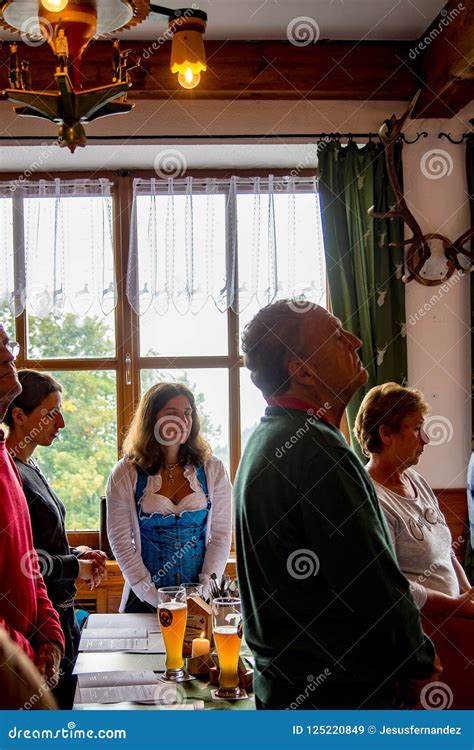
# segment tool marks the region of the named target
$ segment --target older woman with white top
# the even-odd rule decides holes
[[[120,608],[120,612],[142,612],[155,610],[157,606],[157,591],[158,587],[200,582],[207,589],[210,573],[216,573],[220,577],[224,571],[230,550],[231,536],[231,485],[222,461],[212,456],[210,447],[202,436],[194,396],[185,385],[174,383],[159,383],[148,390],[142,398],[124,443],[124,456],[114,467],[107,484],[107,504],[108,534],[112,549],[126,581]]]
[[[430,409],[419,390],[402,387],[394,382],[371,388],[365,397],[357,415],[354,432],[364,452],[370,458],[366,468],[371,477],[392,538],[394,550],[401,570],[409,580],[412,594],[420,612],[423,629],[435,644],[443,669],[441,676],[442,705],[425,697],[424,708],[448,708],[470,710],[474,707],[474,591],[461,565],[454,555],[451,534],[436,497],[425,479],[412,468],[417,464],[429,439],[423,428],[424,420]]]
[[[451,534],[436,497],[426,480],[412,468],[417,464],[429,439],[423,428],[424,419],[430,408],[419,390],[403,387],[395,383],[387,383],[371,389],[364,398],[356,418],[354,433],[369,461],[366,468],[374,483],[378,498],[387,521],[400,568],[411,583],[411,590],[417,606],[426,615],[456,615],[474,619],[474,592],[461,565],[453,554]]]

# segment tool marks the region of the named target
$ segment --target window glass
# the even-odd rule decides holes
[[[43,472],[66,507],[67,513],[67,528],[72,530],[99,529],[99,498],[105,494],[106,481],[112,468],[117,460],[116,375],[112,371],[63,371],[52,373],[63,389],[62,398],[65,427],[52,445],[47,447],[38,447],[34,454]]]
[[[4,302],[0,306],[0,324],[2,324],[10,340],[13,341],[16,339],[15,328],[15,319],[11,311],[9,306]]]
[[[250,372],[247,368],[243,367],[240,372],[240,403],[241,425],[241,451],[243,451],[250,436],[264,414],[267,404],[261,392],[252,382],[250,376]]]
[[[91,316],[80,318],[71,313],[60,315],[53,313],[44,318],[28,315],[28,351],[30,359],[49,359],[56,358],[69,359],[112,356],[115,345],[110,328],[103,319]]]
[[[210,299],[198,314],[189,313],[185,315],[178,313],[174,307],[170,307],[165,315],[161,316],[156,314],[152,309],[140,317],[140,342],[141,356],[210,356],[227,354],[227,313],[219,311]]]
[[[226,274],[226,256],[225,196],[221,194],[205,195],[194,194],[191,203],[185,195],[155,195],[154,200],[149,196],[138,196],[137,201],[137,233],[139,253],[139,270],[140,348],[141,356],[168,355],[172,356],[227,355],[227,315],[218,310],[214,300],[208,296],[210,291],[224,286]],[[189,301],[189,283],[193,290],[193,302]]]
[[[114,356],[115,350],[114,290],[113,256],[108,228],[103,225],[111,210],[111,198],[98,196],[78,197],[61,197],[59,210],[55,198],[45,197],[24,198],[25,243],[27,250],[27,267],[26,272],[28,323],[28,358],[79,358]],[[48,336],[39,336],[38,332],[47,320]],[[50,312],[54,303],[54,313]]]
[[[11,340],[15,339],[14,317],[13,313],[14,307],[11,295],[14,288],[13,243],[13,203],[11,198],[4,198],[0,197],[0,323],[2,323]]]
[[[267,297],[266,291],[270,286],[270,280],[263,277],[262,264],[257,262],[255,243],[258,239],[260,250],[259,258],[271,255],[272,249],[269,245],[269,233],[265,223],[269,214],[269,195],[264,193],[260,197],[258,220],[263,228],[258,234],[255,230],[255,196],[246,194],[237,196],[238,226],[238,245],[240,332],[262,306],[286,297],[307,299],[326,307],[326,273],[318,196],[313,193],[275,194],[274,199],[275,237],[277,261],[275,268],[271,263],[264,264],[265,274],[270,266],[277,275],[279,290],[273,300]]]

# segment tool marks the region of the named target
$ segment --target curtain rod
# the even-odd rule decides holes
[[[292,133],[270,134],[224,134],[178,135],[174,134],[164,135],[134,135],[112,136],[88,136],[88,141],[115,141],[119,140],[136,141],[185,140],[227,140],[232,139],[245,140],[258,139],[263,140],[286,139],[298,139],[335,140],[346,139],[350,141],[356,138],[380,139],[379,132],[360,132],[338,133],[334,132],[322,133]],[[0,136],[0,141],[42,141],[49,140],[52,136]],[[450,133],[440,132],[437,139],[447,138],[452,144],[459,144],[474,134],[473,132],[461,134],[460,139],[456,140]],[[398,138],[408,144],[417,142],[421,137],[426,138],[429,134],[425,131],[417,132],[416,137],[410,141],[403,132]],[[474,117],[468,121],[474,128]]]
[[[178,135],[174,134],[160,135],[88,136],[88,142],[95,141],[132,141],[189,140],[244,140],[255,139],[264,140],[287,139],[301,139],[334,140],[347,139],[351,141],[357,138],[380,139],[379,134],[374,132],[362,133],[354,132],[350,133],[311,133],[291,134],[287,133],[279,134],[231,134],[210,135],[206,134],[200,135]],[[0,136],[0,141],[39,141],[43,142],[52,138],[52,136]],[[405,143],[414,143],[422,137],[428,137],[428,132],[418,132],[414,140],[408,140],[405,135],[401,134],[400,139]]]

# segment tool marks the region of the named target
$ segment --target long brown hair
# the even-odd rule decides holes
[[[149,474],[157,474],[162,464],[162,456],[160,444],[155,435],[157,416],[170,400],[177,396],[185,396],[189,401],[192,411],[192,428],[187,441],[179,447],[179,461],[183,464],[190,463],[196,466],[202,465],[212,454],[210,446],[201,434],[201,425],[194,397],[191,391],[183,384],[163,382],[155,385],[148,389],[141,399],[123,444],[123,454],[132,462],[138,465]]]

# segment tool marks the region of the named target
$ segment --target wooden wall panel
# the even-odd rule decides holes
[[[453,548],[458,559],[462,563],[464,562],[467,542],[469,536],[468,515],[466,489],[452,489],[434,490],[438,498],[441,509],[445,517],[452,534],[453,540]]]

